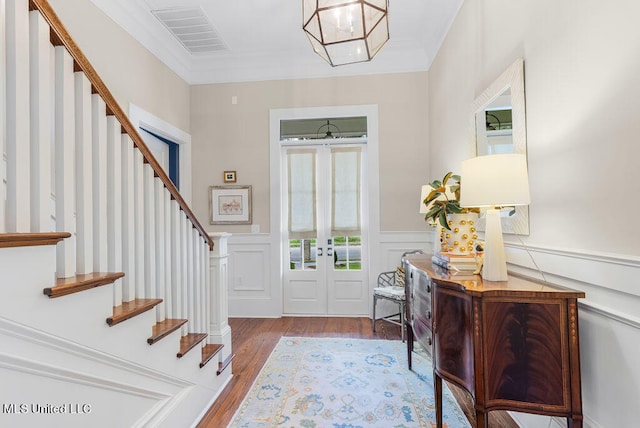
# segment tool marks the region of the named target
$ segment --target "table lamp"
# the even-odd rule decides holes
[[[526,156],[522,154],[497,154],[472,158],[462,162],[461,173],[461,186],[460,203],[462,207],[490,208],[486,211],[486,220],[484,258],[484,264],[482,274],[483,279],[489,281],[507,281],[506,261],[500,216],[500,207],[522,205],[528,205],[530,201]]]

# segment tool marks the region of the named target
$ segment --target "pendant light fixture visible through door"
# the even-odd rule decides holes
[[[315,52],[333,66],[369,61],[375,56],[389,39],[387,8],[387,0],[303,0],[303,28],[308,37]]]

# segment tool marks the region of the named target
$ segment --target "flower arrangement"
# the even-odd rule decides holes
[[[479,208],[464,208],[460,206],[460,176],[449,172],[440,180],[435,180],[428,184],[432,189],[423,201],[427,208],[427,212],[425,215],[425,221],[434,226],[438,223],[447,230],[451,230],[446,214],[466,213],[471,212],[479,212]]]

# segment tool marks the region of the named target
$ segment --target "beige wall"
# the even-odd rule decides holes
[[[260,225],[260,232],[269,232],[269,109],[375,104],[379,107],[379,141],[381,204],[381,230],[386,231],[410,231],[423,229],[425,224],[418,213],[419,187],[428,178],[427,137],[427,73],[406,73],[399,74],[321,79],[313,79],[192,86],[191,91],[193,154],[193,203],[195,213],[205,224],[209,224],[208,187],[212,185],[223,185],[222,174],[224,170],[237,170],[238,184],[253,186],[253,223]],[[209,226],[210,231],[249,232],[249,226]],[[237,97],[237,104],[232,104],[233,96]]]
[[[82,50],[125,112],[129,113],[129,103],[133,103],[178,128],[188,132],[190,124],[189,99],[189,86],[185,82],[103,13],[88,0],[50,0],[51,5],[71,35]]]
[[[430,140],[430,165],[436,176],[449,169],[458,170],[468,153],[470,107],[476,97],[508,66],[518,57],[524,57],[528,148],[532,202],[530,207],[531,233],[527,243],[639,256],[640,229],[636,227],[620,227],[616,225],[633,224],[640,204],[640,143],[640,82],[640,30],[636,18],[640,13],[640,3],[633,0],[617,0],[613,2],[532,0],[509,1],[466,1],[429,72]]]
[[[459,170],[461,161],[468,157],[470,109],[475,98],[507,67],[518,57],[524,58],[529,171],[531,192],[530,219],[530,237],[521,237],[528,246],[526,252],[515,237],[506,234],[504,240],[514,242],[508,252],[520,257],[511,259],[515,270],[528,263],[533,270],[539,266],[551,281],[584,290],[587,296],[579,308],[583,405],[586,428],[635,425],[640,415],[637,405],[640,388],[640,372],[637,361],[640,339],[640,321],[637,316],[640,299],[637,276],[640,271],[640,230],[637,226],[636,213],[640,207],[640,143],[640,27],[637,23],[640,5],[636,0],[594,1],[519,0],[515,1],[476,0],[465,2],[429,72],[429,115],[430,166],[436,176],[449,169]],[[528,428],[552,426],[544,418],[518,415]],[[532,258],[538,265],[531,267]]]

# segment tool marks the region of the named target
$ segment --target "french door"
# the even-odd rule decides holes
[[[363,197],[366,193],[366,172],[362,168],[366,154],[366,144],[335,144],[324,139],[322,143],[302,146],[288,145],[282,147],[283,223],[284,272],[283,279],[283,308],[286,315],[367,315],[369,301],[368,284],[367,217]]]

